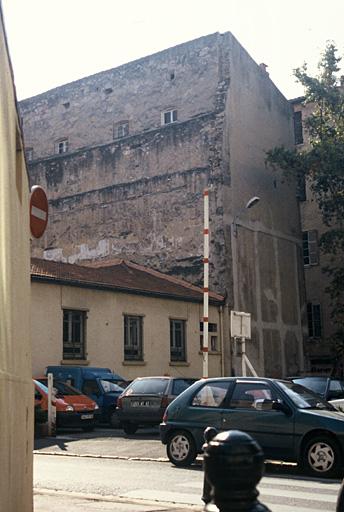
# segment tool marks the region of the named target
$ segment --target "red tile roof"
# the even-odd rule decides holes
[[[185,281],[123,259],[113,260],[107,263],[101,262],[94,263],[87,266],[53,261],[35,258],[31,258],[31,280],[36,281],[46,281],[60,283],[83,287],[107,289],[130,293],[150,295],[196,302],[203,302],[203,290]],[[224,302],[224,297],[218,294],[209,292],[209,302],[218,305]]]

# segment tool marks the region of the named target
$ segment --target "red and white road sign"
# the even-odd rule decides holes
[[[48,219],[48,202],[46,194],[43,188],[36,185],[31,188],[30,207],[30,227],[32,236],[36,238],[40,238],[45,231],[47,225]]]

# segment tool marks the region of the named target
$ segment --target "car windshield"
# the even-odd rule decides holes
[[[118,384],[111,380],[105,379],[100,379],[100,383],[105,394],[106,393],[117,392],[122,393],[123,391],[123,387],[119,386]]]
[[[195,382],[196,382],[196,379],[181,378],[180,380],[179,378],[173,381],[172,395],[178,395],[180,394],[191,385]]]
[[[82,395],[82,393],[78,390],[72,386],[62,381],[54,380],[53,381],[53,387],[55,390],[55,394],[61,394],[59,395],[69,396]],[[46,388],[48,384],[47,379],[39,379],[40,384],[41,382]]]
[[[301,378],[293,379],[293,382],[303,386],[311,390],[315,393],[325,396],[327,384],[328,379],[325,377],[314,378],[308,377],[310,378],[304,377],[306,378]]]
[[[153,378],[155,379],[140,379],[136,380],[132,383],[128,389],[126,394],[149,394],[162,395],[165,393],[169,380],[165,379]]]
[[[320,409],[335,410],[333,406],[312,391],[296,383],[283,381],[279,381],[278,384],[293,402],[297,408],[304,409]]]

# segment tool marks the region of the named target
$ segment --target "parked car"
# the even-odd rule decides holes
[[[54,394],[53,403],[56,408],[56,428],[67,427],[77,427],[87,431],[93,430],[96,424],[96,415],[99,408],[95,402],[77,390],[63,382],[54,381]],[[35,392],[35,406],[39,405],[42,411],[48,411],[48,386],[38,380],[34,380]]]
[[[343,412],[344,412],[344,381],[339,379],[325,376],[307,376],[303,377],[294,377],[290,379],[294,382],[301,385],[311,390],[315,393],[319,395],[324,399],[330,402],[334,407]]]
[[[112,372],[109,368],[91,367],[65,366],[47,366],[45,374],[52,373],[55,379],[65,382],[73,386],[84,394],[88,396],[98,404],[99,408],[99,421],[103,423],[108,423],[115,427],[119,426],[116,410],[117,399],[123,391],[123,389],[127,386],[127,382],[119,375]]]
[[[317,476],[334,476],[342,468],[344,449],[344,416],[331,405],[309,390],[290,381],[263,378],[227,377],[197,381],[170,404],[165,413],[160,428],[161,439],[167,448],[167,454],[171,462],[177,466],[189,466],[202,451],[203,433],[206,427],[211,426],[220,431],[234,429],[243,431],[251,435],[261,446],[267,459],[273,459],[298,462],[311,474]]]
[[[156,377],[144,377],[135,379],[125,390],[120,396],[117,401],[117,407],[118,417],[125,433],[130,434],[134,434],[140,426],[150,426],[159,425],[162,419],[165,409],[174,399],[178,395],[196,381],[196,379],[179,377],[158,376]]]

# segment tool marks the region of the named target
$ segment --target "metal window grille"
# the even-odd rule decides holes
[[[85,359],[85,344],[86,338],[85,334],[86,328],[86,312],[73,310],[63,310],[63,359]]]
[[[124,360],[143,360],[143,320],[141,316],[136,316],[124,315]]]
[[[186,324],[185,320],[170,320],[170,355],[171,361],[186,361]]]

